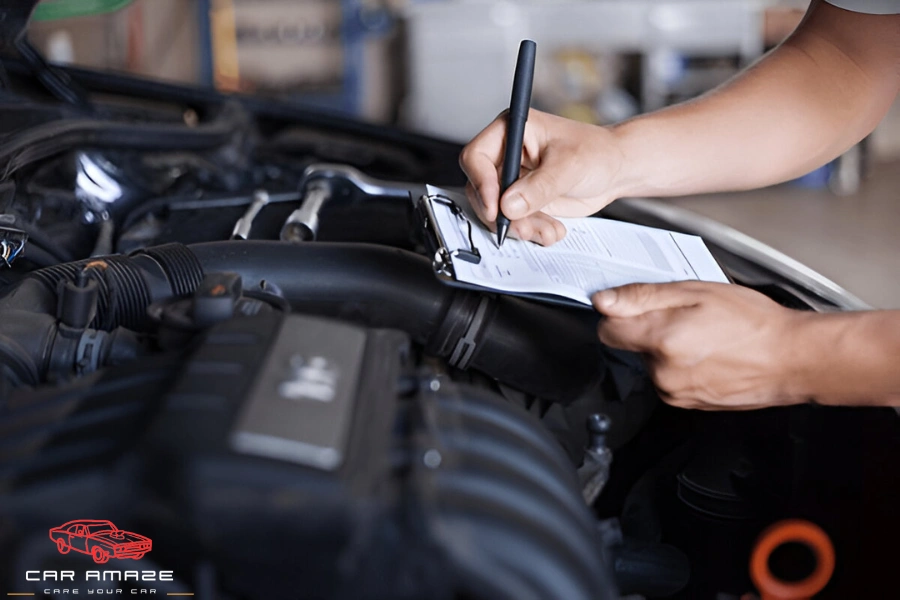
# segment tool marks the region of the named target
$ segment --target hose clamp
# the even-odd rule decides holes
[[[482,296],[472,319],[468,325],[464,334],[457,342],[453,350],[449,359],[449,363],[453,366],[460,369],[464,369],[468,367],[475,352],[484,325],[486,321],[486,317],[490,303],[490,299],[486,296]]]

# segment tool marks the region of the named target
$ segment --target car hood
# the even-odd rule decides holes
[[[10,48],[24,36],[29,22],[37,5],[40,0],[0,0],[0,50],[6,50]]]
[[[146,542],[150,541],[149,538],[139,534],[125,531],[121,531],[114,535],[112,532],[104,532],[91,536],[93,539],[107,542],[115,545],[128,544],[138,542]]]

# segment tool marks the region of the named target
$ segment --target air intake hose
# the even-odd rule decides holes
[[[435,279],[428,259],[418,254],[378,245],[321,243],[290,245],[277,242],[242,241],[197,244],[189,247],[174,243],[125,255],[67,263],[36,271],[0,299],[0,311],[16,309],[55,314],[59,282],[72,280],[90,263],[100,260],[98,311],[90,326],[107,331],[120,326],[140,331],[147,326],[146,308],[151,302],[190,295],[202,280],[204,273],[235,272],[241,276],[246,290],[267,282],[280,288],[294,310],[349,320],[369,326],[403,329],[430,353],[446,359],[455,367],[475,369],[523,391],[557,402],[570,402],[596,385],[603,373],[600,346],[595,334],[596,315],[589,311],[555,308],[505,296],[498,297],[446,286]]]
[[[34,271],[22,280],[8,287],[0,299],[0,376],[13,386],[38,384],[51,374],[65,376],[71,373],[86,374],[106,365],[123,364],[144,353],[143,345],[134,332],[147,329],[147,307],[153,301],[191,294],[202,279],[202,269],[193,254],[182,245],[172,244],[151,249],[133,256],[112,256],[65,263]],[[86,318],[73,323],[73,309],[62,292],[66,284],[78,280],[83,284],[89,280],[96,290],[96,311],[92,312],[93,303],[80,305]]]
[[[277,285],[295,310],[351,320],[372,327],[385,327],[403,330],[430,352],[447,359],[456,366],[474,368],[526,392],[558,402],[570,402],[595,385],[603,374],[600,346],[596,336],[596,315],[590,311],[555,308],[506,296],[496,297],[442,285],[435,277],[428,259],[415,253],[378,245],[323,243],[289,245],[276,242],[209,242],[190,246],[205,272],[229,271],[239,273],[248,289],[265,281]]]

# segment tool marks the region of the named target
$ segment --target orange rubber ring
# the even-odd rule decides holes
[[[750,561],[750,575],[763,600],[806,600],[818,593],[826,586],[832,576],[835,564],[835,554],[833,545],[827,534],[815,524],[801,520],[786,520],[773,525],[763,532],[756,545]],[[817,564],[815,570],[805,579],[795,582],[782,581],[773,575],[769,567],[769,559],[773,551],[780,546],[791,542],[801,543],[810,548],[815,555]]]

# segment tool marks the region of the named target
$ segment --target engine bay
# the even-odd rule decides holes
[[[456,145],[254,97],[236,97],[75,69],[43,71],[10,59],[2,115],[0,221],[0,589],[51,598],[72,598],[71,589],[194,595],[199,598],[609,598],[620,597],[738,598],[754,588],[746,569],[755,539],[766,526],[785,518],[806,518],[828,531],[838,556],[835,576],[821,597],[873,596],[890,579],[891,553],[880,549],[900,532],[894,509],[900,490],[893,472],[900,450],[894,411],[800,406],[741,414],[684,412],[661,403],[638,355],[603,347],[596,338],[596,313],[450,287],[436,280],[413,205],[427,184],[461,186]],[[797,310],[838,310],[826,297],[707,240],[731,278]],[[789,548],[770,563],[787,580],[804,578],[811,559],[804,548]],[[64,102],[46,92],[48,76],[81,91],[82,102]],[[605,216],[660,226],[658,217],[611,206]],[[92,568],[121,574],[92,582]],[[96,535],[82,520],[107,520]],[[153,540],[137,547],[125,530]],[[134,570],[156,574],[150,579],[121,575]]]

